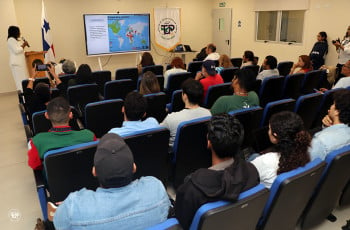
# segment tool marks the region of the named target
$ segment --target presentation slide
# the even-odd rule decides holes
[[[150,50],[150,14],[102,14],[98,15],[94,14],[84,14],[84,23],[87,55],[97,55],[117,53],[148,51]]]

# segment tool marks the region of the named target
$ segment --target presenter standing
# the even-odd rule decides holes
[[[17,90],[22,90],[21,81],[28,78],[28,71],[26,67],[24,52],[25,45],[29,47],[28,42],[24,40],[22,44],[20,44],[19,38],[21,34],[20,33],[19,27],[15,26],[10,26],[8,29],[8,36],[7,40],[8,48],[10,56],[9,58],[10,62],[10,66],[14,80],[15,80]]]

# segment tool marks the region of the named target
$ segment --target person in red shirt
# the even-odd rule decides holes
[[[224,82],[221,76],[218,74],[217,73],[215,69],[216,66],[214,61],[210,60],[206,60],[205,62],[204,60],[202,67],[202,71],[197,73],[195,80],[199,80],[202,85],[204,89],[203,99],[203,101],[206,96],[208,89],[210,86],[224,83]]]

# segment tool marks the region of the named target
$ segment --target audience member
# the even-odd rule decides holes
[[[266,153],[256,158],[251,162],[257,169],[259,173],[261,182],[269,189],[277,176],[282,173],[290,171],[304,165],[310,161],[310,157],[308,153],[308,148],[310,145],[311,138],[308,132],[304,128],[303,120],[295,113],[288,111],[284,111],[273,115],[269,122],[269,129],[268,133],[270,141],[274,144],[273,152]]]
[[[318,70],[325,62],[325,56],[327,55],[328,51],[327,33],[323,31],[322,31],[317,34],[317,41],[314,45],[309,55],[311,60],[312,64],[314,70]]]
[[[156,76],[153,72],[149,71],[148,71],[144,73],[141,79],[140,86],[140,91],[139,89],[140,94],[145,95],[149,94],[156,93],[160,92],[160,88],[158,80]]]
[[[211,151],[212,155],[212,166],[207,169],[203,168],[197,170],[185,178],[185,182],[177,189],[175,208],[176,217],[184,229],[188,229],[198,208],[205,203],[220,200],[227,200],[232,202],[236,201],[240,193],[251,188],[259,183],[259,176],[257,170],[252,164],[241,159],[238,154],[241,143],[243,139],[244,131],[239,121],[235,118],[226,114],[213,116],[208,126],[208,147]]]
[[[216,73],[215,68],[215,62],[211,60],[206,60],[205,62],[204,60],[202,67],[202,71],[197,73],[195,80],[199,80],[200,82],[203,86],[204,91],[203,96],[203,101],[206,96],[208,89],[210,86],[219,84],[224,83],[223,79],[222,78],[219,74]]]
[[[76,66],[74,62],[68,59],[66,59],[62,64],[62,69],[63,73],[61,74],[75,74],[76,72]],[[61,75],[60,73],[59,75]]]
[[[223,113],[227,113],[231,111],[244,108],[248,108],[254,106],[259,106],[259,98],[253,89],[256,81],[254,72],[249,69],[242,69],[237,71],[232,81],[233,95],[229,96],[222,96],[216,100],[214,104],[211,109],[211,112],[213,115]]]
[[[29,141],[28,146],[28,164],[31,168],[36,169],[42,169],[42,160],[45,153],[49,150],[60,148],[73,145],[87,142],[96,140],[95,135],[91,131],[87,130],[73,131],[69,125],[69,120],[73,117],[69,103],[65,99],[61,97],[56,97],[49,102],[47,106],[47,112],[45,112],[45,117],[50,120],[52,124],[52,128],[48,132],[40,133],[36,135]]]
[[[220,54],[219,62],[219,66],[215,68],[218,74],[220,74],[223,69],[233,67],[232,63],[230,59],[226,54],[222,54],[221,56]]]
[[[216,52],[216,46],[212,43],[211,43],[207,45],[206,49],[206,53],[207,55],[204,59],[204,61],[209,60],[215,61],[219,59],[220,57],[219,53]]]
[[[94,83],[95,81],[92,74],[92,71],[89,65],[87,64],[81,64],[78,69],[76,73],[76,77],[75,79],[71,79],[68,81],[68,85],[70,86],[74,85],[89,84]]]
[[[255,61],[254,60],[254,53],[252,51],[248,50],[247,49],[244,53],[243,58],[243,62],[241,66],[241,68],[246,66],[253,65],[254,65]]]
[[[323,160],[326,158],[327,154],[334,150],[338,149],[342,147],[350,144],[350,95],[350,91],[346,89],[342,89],[335,92],[333,97],[334,97],[333,103],[328,111],[328,114],[324,117],[322,121],[325,128],[321,131],[315,134],[312,140],[311,145],[310,151],[311,159],[320,158]]]
[[[336,81],[342,77],[344,76],[341,73],[342,67],[349,59],[350,61],[350,26],[348,26],[347,31],[342,41],[341,42],[339,38],[336,40],[332,41],[332,43],[335,47],[338,54],[337,75],[336,80]]]
[[[341,88],[345,88],[350,87],[350,60],[349,60],[343,65],[342,65],[341,69],[341,73],[339,73],[343,76],[332,88],[332,89]],[[327,91],[329,89],[324,88],[320,88],[320,91],[323,92]]]
[[[203,90],[203,86],[197,81],[191,78],[185,81],[182,86],[182,99],[185,105],[184,109],[178,112],[174,112],[168,115],[160,125],[170,129],[170,140],[169,145],[172,147],[175,139],[178,126],[181,122],[190,120],[202,117],[211,116],[210,111],[206,109],[199,106],[202,100]]]
[[[133,174],[136,170],[132,152],[122,138],[115,134],[106,134],[101,139],[98,145],[94,158],[94,165],[92,169],[92,173],[99,181],[100,187],[95,191],[84,188],[78,191],[71,193],[58,207],[54,216],[54,225],[57,230],[62,229],[75,229],[79,228],[90,229],[144,229],[164,221],[167,219],[170,202],[164,186],[159,180],[151,176],[143,177],[133,181]]]
[[[168,79],[170,74],[176,73],[187,72],[184,65],[183,60],[179,57],[174,57],[170,65],[171,65],[171,69],[167,70],[164,74],[164,88],[168,87],[167,86]]]
[[[108,133],[114,133],[120,135],[122,137],[134,132],[153,128],[160,127],[158,122],[154,117],[150,117],[142,121],[146,114],[147,106],[147,101],[144,96],[137,92],[130,92],[126,97],[124,102],[124,106],[122,107],[122,111],[124,114],[124,121],[121,127],[111,129]]]
[[[277,68],[277,60],[274,56],[268,55],[270,56],[266,56],[262,65],[263,69],[263,71],[262,71],[257,75],[257,79],[263,80],[265,78],[273,76],[279,76],[279,72]]]
[[[203,47],[199,53],[197,54],[195,59],[193,60],[198,61],[203,61],[207,56],[207,55],[206,51],[207,47]]]
[[[138,73],[140,74],[142,73],[142,69],[143,67],[155,65],[153,58],[150,52],[144,52],[141,57],[140,63],[139,63],[137,67],[138,69]]]
[[[298,62],[293,64],[292,68],[291,69],[289,74],[300,73],[306,73],[312,70],[312,64],[309,56],[307,55],[302,55],[300,56],[299,57]]]

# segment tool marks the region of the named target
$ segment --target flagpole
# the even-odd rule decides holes
[[[100,57],[98,57],[98,61],[100,70],[102,71],[103,70],[101,61]]]

